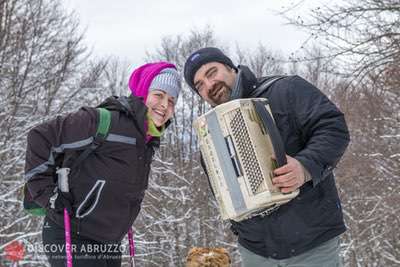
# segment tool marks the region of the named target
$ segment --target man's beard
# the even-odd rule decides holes
[[[222,82],[219,82],[218,84],[217,82],[209,92],[208,96],[211,101],[212,99],[212,101],[214,105],[212,106],[215,106],[226,102],[229,101],[231,90],[226,83]]]

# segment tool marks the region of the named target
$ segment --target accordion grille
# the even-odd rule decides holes
[[[243,115],[240,110],[236,110],[231,113],[232,119],[230,123],[231,130],[237,145],[237,149],[240,155],[242,166],[244,172],[247,176],[250,187],[253,194],[256,194],[258,189],[264,180],[261,169],[258,163],[254,149],[250,140],[250,136],[247,129]]]

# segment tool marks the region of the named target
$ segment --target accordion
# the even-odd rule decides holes
[[[198,137],[200,148],[213,191],[219,207],[222,219],[231,219],[237,221],[241,221],[274,209],[289,201],[298,194],[299,190],[286,194],[281,193],[279,189],[272,184],[273,170],[277,167],[286,164],[286,156],[283,143],[270,111],[267,98],[253,98],[251,99],[238,99],[219,105],[196,119],[193,124]]]

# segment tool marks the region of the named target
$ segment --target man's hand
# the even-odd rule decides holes
[[[272,180],[274,185],[280,189],[282,193],[290,193],[294,191],[300,187],[305,183],[305,176],[303,168],[300,162],[296,159],[287,155],[286,156],[287,160],[287,164],[281,167],[274,170],[274,174],[276,175]]]

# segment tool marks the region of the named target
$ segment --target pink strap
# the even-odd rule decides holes
[[[128,236],[130,252],[131,262],[131,266],[133,267],[135,265],[134,262],[135,250],[134,246],[133,233],[133,228],[131,227],[128,231]]]
[[[71,243],[71,231],[70,220],[69,215],[67,209],[64,209],[64,219],[65,237],[66,252],[67,262],[67,267],[72,267],[72,262]]]

